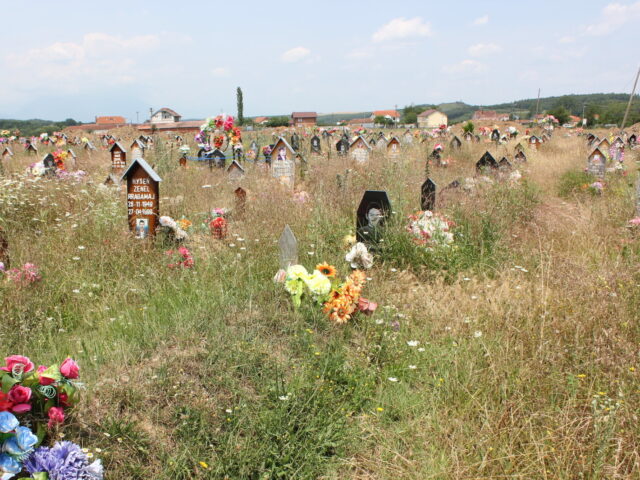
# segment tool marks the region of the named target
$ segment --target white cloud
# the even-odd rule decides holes
[[[486,25],[489,21],[489,14],[482,16],[475,19],[474,18],[473,25],[479,26],[482,25]]]
[[[79,42],[57,42],[44,46],[6,55],[2,62],[3,70],[12,72],[11,76],[2,79],[17,91],[29,91],[54,90],[59,93],[70,93],[87,86],[111,86],[135,83],[136,79],[146,74],[145,70],[138,67],[139,61],[144,60],[147,53],[156,49],[162,43],[157,35],[144,35],[128,37],[115,36],[98,32],[85,34]]]
[[[625,24],[631,21],[640,21],[640,0],[634,3],[626,5],[618,3],[613,3],[609,4],[603,8],[601,14],[593,16],[599,20],[595,23],[586,27],[586,34],[593,36],[602,36],[613,32]]]
[[[418,37],[427,37],[432,35],[430,24],[423,21],[419,16],[411,19],[405,19],[403,16],[390,21],[373,34],[372,39],[375,42],[381,42],[390,40],[403,39]]]
[[[228,77],[230,74],[230,69],[227,67],[218,67],[211,69],[211,74],[212,76],[221,78],[222,77]]]
[[[559,43],[564,44],[574,43],[576,40],[576,38],[572,36],[564,36],[559,39]]]
[[[297,62],[310,55],[311,51],[305,47],[299,46],[300,47],[295,47],[285,52],[281,55],[281,59],[283,62],[290,63]]]
[[[475,74],[485,72],[487,68],[484,64],[476,60],[469,59],[465,59],[458,63],[444,66],[443,71],[450,74],[471,73]]]
[[[469,47],[468,52],[471,56],[477,57],[486,56],[493,54],[498,53],[502,51],[502,47],[498,45],[491,43],[485,44],[479,43]]]

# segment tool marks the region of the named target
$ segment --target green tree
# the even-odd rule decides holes
[[[601,123],[600,118],[595,118],[600,116],[602,109],[599,105],[588,105],[585,111],[585,116],[587,120],[587,126],[591,127],[597,124]]]
[[[464,133],[471,133],[473,134],[475,127],[472,121],[467,121],[462,127]]]
[[[554,116],[558,121],[560,125],[562,125],[566,123],[570,120],[570,112],[563,106],[559,106],[547,112],[549,113],[549,114]]]
[[[403,110],[401,119],[401,123],[408,124],[413,124],[417,123],[417,116],[424,111],[433,107],[425,106],[421,106],[409,105],[411,106],[406,106]]]
[[[374,123],[378,125],[393,126],[394,122],[392,119],[387,118],[387,117],[379,115],[375,117],[374,122]]]
[[[238,122],[239,126],[244,124],[243,103],[243,93],[240,87],[237,87],[237,114]]]
[[[270,117],[267,122],[267,127],[273,127],[288,126],[289,124],[289,117],[287,116],[276,116],[274,117]]]

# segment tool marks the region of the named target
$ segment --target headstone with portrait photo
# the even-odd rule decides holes
[[[357,241],[373,246],[379,242],[382,236],[384,225],[391,212],[391,205],[386,191],[377,191],[369,190],[365,192],[357,210],[356,229],[356,233]]]
[[[130,229],[134,234],[136,239],[143,239],[149,237],[154,236],[157,227],[159,215],[159,184],[162,180],[151,166],[143,158],[135,158],[122,175],[121,180],[127,179],[127,198],[128,220]]]
[[[311,144],[311,153],[316,154],[321,154],[321,150],[322,151],[320,138],[316,135],[314,135],[311,139],[310,146]]]
[[[587,162],[587,169],[588,173],[595,176],[600,179],[604,179],[606,168],[606,157],[600,149],[596,147],[593,151],[588,157]]]

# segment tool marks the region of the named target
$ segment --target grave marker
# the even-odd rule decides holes
[[[54,176],[56,171],[56,165],[55,160],[52,154],[50,153],[45,156],[43,160],[43,164],[45,172],[45,176]]]
[[[528,141],[530,146],[535,149],[537,150],[539,146],[542,142],[541,141],[537,136],[533,135],[529,137]]]
[[[635,134],[633,134],[629,136],[627,142],[628,140],[628,145],[631,147],[635,146],[637,142],[637,135]]]
[[[488,169],[498,169],[499,165],[493,156],[487,151],[476,164],[476,169],[477,173],[484,173]]]
[[[424,210],[435,211],[436,199],[436,191],[437,187],[435,183],[432,179],[428,178],[422,185],[421,188],[421,208],[424,212]]]
[[[239,187],[234,190],[236,209],[241,215],[244,211],[246,203],[246,192],[243,188]]]
[[[376,244],[379,240],[386,220],[391,212],[391,205],[387,195],[386,191],[373,191],[369,190],[365,192],[357,210],[356,231],[357,241],[369,244]]]
[[[284,228],[283,232],[280,237],[278,242],[280,250],[280,265],[281,269],[286,270],[289,266],[298,264],[298,258],[297,241],[288,223]]]
[[[298,134],[294,132],[292,136],[291,137],[291,142],[290,144],[292,149],[296,152],[300,149],[300,140]]]
[[[321,152],[321,143],[320,138],[316,135],[314,135],[311,139],[311,152],[315,154],[320,154]]]
[[[500,161],[498,165],[500,170],[503,171],[509,171],[512,169],[512,165],[506,157],[503,157]]]
[[[271,153],[271,162],[272,176],[280,180],[284,184],[293,187],[295,182],[295,153],[291,147],[281,136],[275,144]]]
[[[339,155],[343,156],[347,154],[349,149],[349,143],[345,138],[341,138],[336,144],[336,149]]]
[[[2,154],[2,158],[3,160],[7,160],[14,155],[11,149],[7,146],[6,146],[3,151]]]
[[[116,142],[110,147],[111,161],[111,168],[112,172],[119,175],[123,172],[127,165],[126,158],[126,151],[120,143]]]
[[[461,148],[462,144],[461,140],[456,136],[454,136],[450,143],[451,150],[452,149],[457,149]]]
[[[351,144],[349,148],[352,158],[358,163],[366,163],[369,159],[371,148],[364,138],[362,136],[358,136]]]
[[[135,139],[132,143],[130,147],[131,151],[131,155],[134,160],[140,158],[144,158],[144,153],[146,146],[140,139]]]
[[[514,157],[516,161],[522,162],[526,162],[527,160],[526,156],[523,151],[518,151]]]
[[[143,158],[135,158],[122,175],[121,180],[127,178],[127,197],[128,219],[130,230],[135,234],[135,238],[141,239],[155,235],[159,216],[159,184],[162,180],[150,165]]]
[[[29,154],[36,155],[38,152],[37,147],[35,147],[32,143],[28,143],[25,148],[25,152]]]
[[[392,157],[396,157],[399,156],[400,152],[400,144],[399,140],[395,137],[392,137],[387,144],[387,150],[388,154]]]
[[[606,164],[606,158],[602,151],[597,147],[593,151],[588,157],[587,166],[588,173],[593,175],[600,179],[604,178],[605,174]]]
[[[237,180],[243,177],[245,173],[244,169],[237,160],[234,159],[229,166],[226,171],[229,176],[229,178],[233,180]]]
[[[210,170],[211,168],[212,170],[214,166],[218,168],[225,168],[226,164],[226,156],[220,149],[216,148],[205,155],[208,160]]]

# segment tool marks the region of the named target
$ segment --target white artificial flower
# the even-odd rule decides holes
[[[359,268],[366,269],[370,269],[373,265],[373,256],[369,253],[365,244],[358,241],[352,248],[345,257],[345,260],[350,263],[351,267],[355,269]]]

